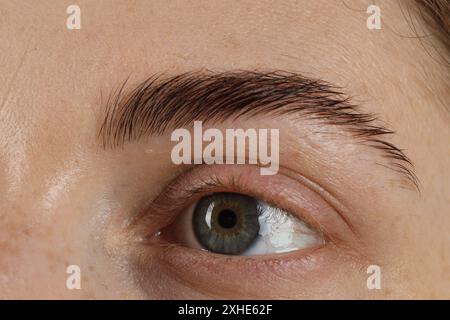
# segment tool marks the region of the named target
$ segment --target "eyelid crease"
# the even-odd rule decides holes
[[[327,203],[336,211],[346,224],[350,230],[354,235],[358,237],[360,236],[346,215],[350,209],[337,199],[333,193],[329,191],[324,188],[319,184],[315,182],[311,179],[290,169],[283,166],[280,166],[279,172],[284,174],[290,178],[296,180],[305,185],[326,199]]]

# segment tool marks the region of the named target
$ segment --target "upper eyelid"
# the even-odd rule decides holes
[[[210,176],[206,179],[200,180],[195,188],[180,188],[178,184],[175,188],[173,182],[166,188],[163,191],[156,199],[156,204],[159,210],[163,210],[172,211],[186,205],[187,200],[192,198],[197,195],[203,195],[206,193],[214,191],[221,187],[225,188],[231,188],[239,186],[235,183],[230,184],[225,182],[216,176]],[[169,205],[161,208],[160,203],[164,201]],[[172,195],[172,193],[176,193],[176,195]],[[167,201],[169,199],[172,201]],[[165,198],[164,200],[160,199]]]
[[[269,192],[262,192],[262,188],[255,188],[253,183],[255,177],[262,178],[258,173],[258,166],[235,166],[237,174],[230,174],[226,171],[224,179],[218,177],[219,173],[212,175],[207,173],[222,169],[221,165],[209,166],[204,165],[204,170],[194,166],[190,170],[174,179],[155,199],[145,212],[165,212],[167,216],[171,217],[166,219],[169,222],[174,220],[179,212],[185,209],[207,194],[215,192],[236,192],[245,194],[249,196],[255,197],[269,204],[290,212],[313,227],[324,235],[326,239],[335,243],[343,241],[338,237],[346,230],[346,237],[351,235],[351,239],[355,240],[359,238],[353,227],[341,212],[332,204],[314,189],[309,187],[302,182],[288,175],[268,176],[266,178],[271,180],[283,176],[283,190],[287,190],[292,186],[302,186],[300,191],[295,187],[295,192],[300,193],[302,198],[307,199],[300,204],[295,201],[290,200],[281,202],[276,199],[281,191]],[[318,215],[321,216],[326,212],[325,216],[333,216],[333,220],[341,222],[340,233],[329,232],[328,227],[321,222],[323,218],[318,219]],[[320,210],[316,208],[312,209],[319,215],[311,213],[308,203],[320,206]],[[200,187],[197,190],[192,188],[193,181]],[[248,178],[249,172],[253,172],[255,176]],[[183,184],[187,182],[189,186],[184,188]],[[321,198],[317,202],[314,197]],[[339,216],[339,219],[335,220],[334,216]],[[237,176],[242,174],[242,179]],[[202,176],[200,179],[194,176]],[[214,185],[217,181],[220,185]],[[331,219],[325,217],[325,221]],[[250,186],[248,181],[252,181]],[[332,209],[324,209],[328,207]]]
[[[382,153],[390,161],[381,165],[400,173],[415,189],[420,191],[419,184],[412,162],[400,148],[381,138],[395,133],[377,123],[376,115],[361,112],[358,106],[351,103],[349,96],[345,95],[340,88],[327,82],[306,77],[292,72],[280,71],[261,72],[253,71],[237,71],[217,73],[205,71],[194,71],[170,77],[153,76],[130,91],[126,89],[126,81],[108,100],[106,108],[107,111],[100,128],[99,135],[105,148],[115,147],[144,138],[149,135],[161,135],[171,127],[181,127],[192,124],[194,120],[221,121],[227,118],[251,117],[262,114],[269,114],[275,117],[294,113],[317,120],[326,125],[338,126],[350,133],[359,141]]]

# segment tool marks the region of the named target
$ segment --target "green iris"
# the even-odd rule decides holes
[[[217,193],[202,198],[195,207],[193,215],[193,229],[196,236],[201,245],[208,250],[217,253],[239,255],[249,248],[258,236],[260,225],[258,220],[259,216],[258,204],[257,200],[251,197],[240,194],[232,193]]]

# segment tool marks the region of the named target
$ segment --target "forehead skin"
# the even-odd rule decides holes
[[[87,231],[82,228],[70,228],[71,222],[79,224],[79,214],[88,210],[88,203],[70,201],[67,197],[69,190],[80,198],[89,198],[87,190],[77,190],[76,183],[80,172],[88,169],[97,147],[95,138],[101,113],[101,92],[106,95],[132,73],[134,79],[142,79],[153,73],[172,74],[202,68],[220,71],[235,69],[281,69],[304,73],[342,85],[363,104],[364,110],[377,113],[398,133],[392,141],[405,149],[415,165],[421,184],[421,195],[405,192],[397,216],[386,221],[384,232],[397,235],[392,246],[411,257],[403,266],[404,276],[390,292],[384,292],[381,297],[450,297],[448,281],[450,242],[449,235],[450,131],[449,118],[443,107],[450,97],[448,72],[437,63],[416,39],[399,36],[412,34],[398,4],[391,1],[380,1],[383,29],[369,31],[366,26],[368,1],[303,1],[242,1],[231,4],[225,1],[80,1],[82,29],[70,31],[65,27],[67,2],[43,1],[22,4],[2,0],[2,18],[0,22],[0,251],[0,292],[3,297],[82,297],[135,296],[130,284],[119,275],[109,276],[106,260],[90,266],[85,285],[90,289],[80,292],[65,291],[65,266],[71,263],[71,256],[89,261],[85,254]],[[115,285],[109,284],[112,276],[119,279]],[[101,184],[94,177],[90,185]],[[105,292],[106,285],[113,289]]]

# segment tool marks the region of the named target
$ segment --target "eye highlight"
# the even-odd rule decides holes
[[[227,255],[262,255],[288,252],[323,245],[325,241],[321,234],[296,217],[282,209],[272,206],[256,198],[242,194],[229,192],[218,192],[203,197],[193,205],[168,227],[163,230],[163,236],[167,233],[177,233],[176,237],[179,244],[190,247]]]

